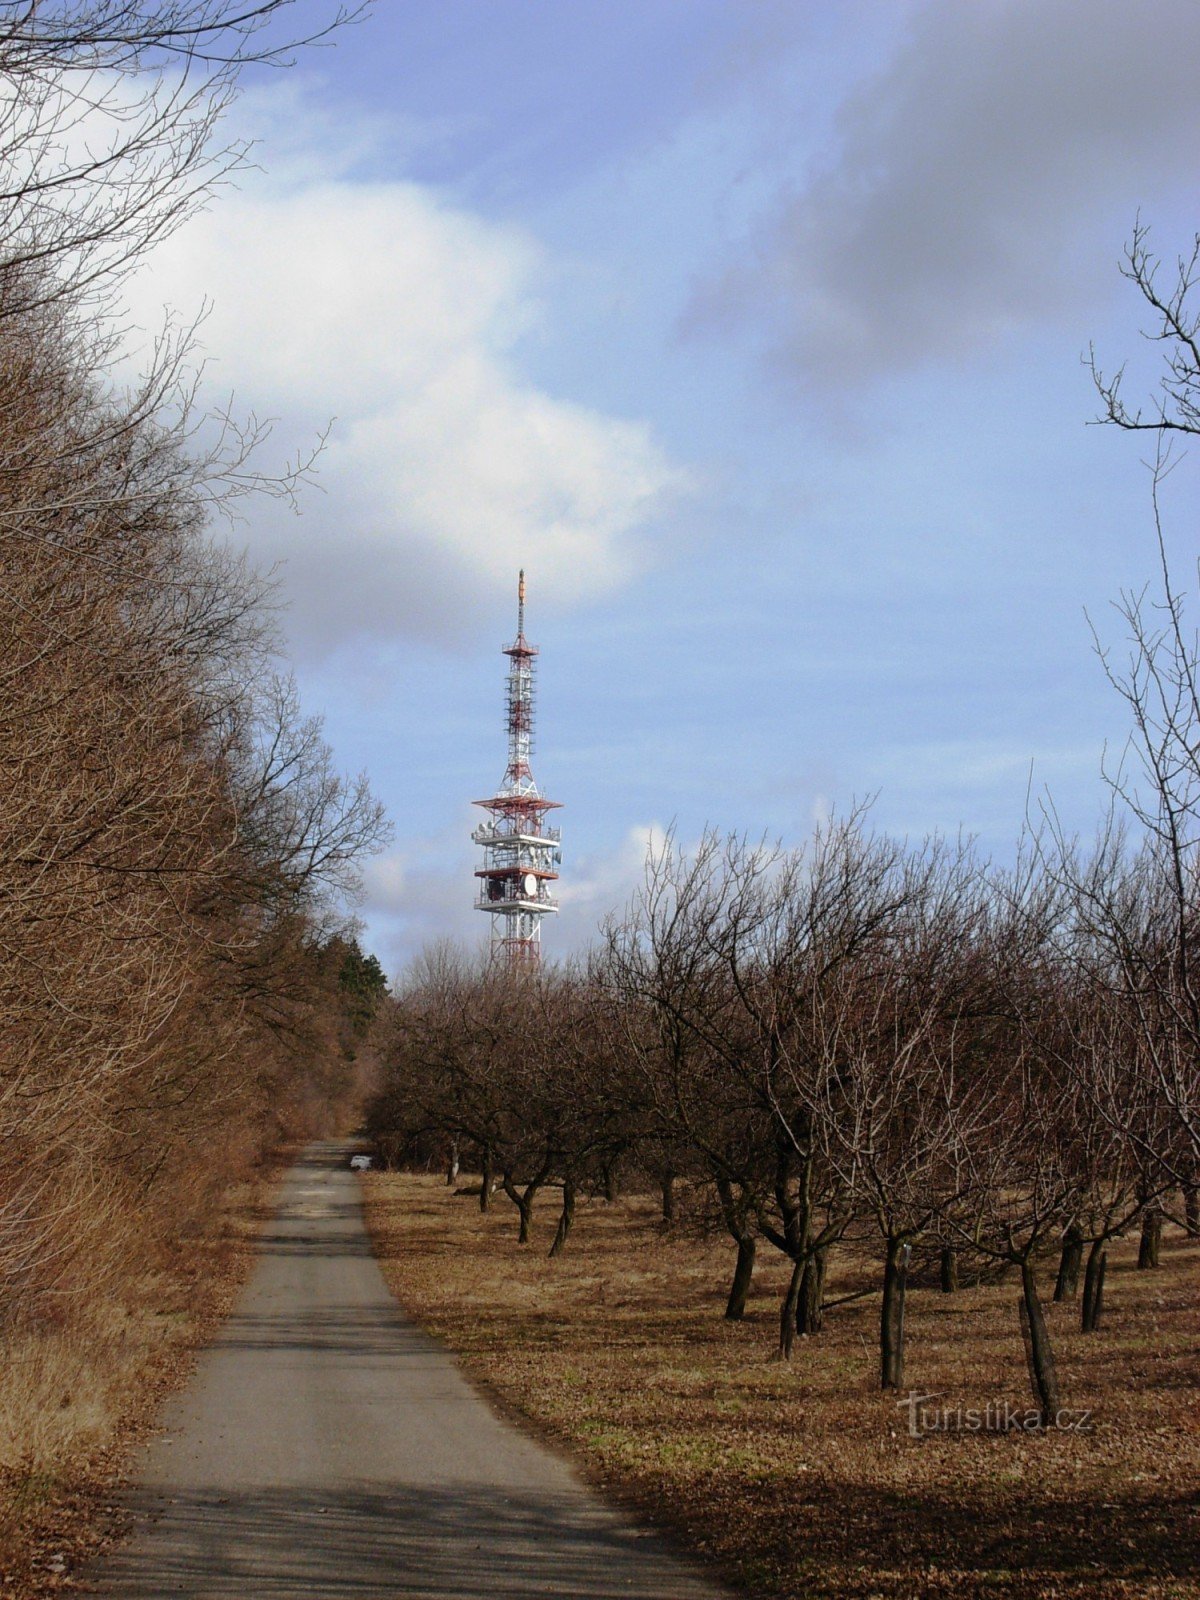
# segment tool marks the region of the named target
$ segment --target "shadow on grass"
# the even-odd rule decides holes
[[[1167,1487],[1137,1499],[1127,1494],[1108,1501],[1065,1497],[1051,1500],[1037,1493],[1008,1491],[987,1497],[913,1492],[908,1494],[819,1484],[806,1492],[775,1484],[758,1495],[755,1514],[775,1566],[802,1581],[804,1594],[841,1597],[861,1593],[895,1596],[951,1590],[957,1595],[1108,1595],[1115,1586],[1194,1578],[1200,1533],[1197,1498]],[[936,1587],[924,1575],[941,1574]]]

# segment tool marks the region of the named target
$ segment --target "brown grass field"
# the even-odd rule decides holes
[[[1200,1244],[1167,1227],[1160,1270],[1137,1272],[1134,1242],[1119,1243],[1110,1254],[1104,1329],[1095,1335],[1077,1333],[1078,1305],[1047,1306],[1065,1407],[1092,1413],[1087,1431],[941,1431],[910,1437],[907,1412],[877,1389],[877,1295],[831,1310],[821,1337],[800,1341],[790,1366],[773,1358],[783,1266],[764,1245],[746,1321],[732,1325],[721,1318],[733,1247],[662,1230],[650,1199],[582,1202],[566,1255],[549,1261],[556,1196],[543,1197],[531,1246],[517,1247],[514,1208],[499,1194],[489,1214],[433,1176],[366,1174],[368,1218],[386,1277],[404,1307],[458,1352],[465,1370],[511,1410],[569,1449],[585,1475],[670,1529],[745,1592],[770,1597],[1175,1597],[1200,1597]],[[1014,1282],[949,1295],[910,1287],[906,1381],[944,1407],[1030,1404]],[[878,1269],[844,1251],[830,1268],[829,1298],[865,1286]]]
[[[190,1377],[197,1352],[209,1341],[249,1271],[260,1226],[271,1213],[279,1161],[228,1192],[208,1230],[178,1241],[176,1248],[151,1262],[131,1259],[127,1273],[63,1317],[6,1342],[0,1376],[0,1595],[5,1600],[26,1600],[71,1589],[73,1570],[123,1533],[121,1516],[111,1503],[135,1449],[147,1437],[166,1398]]]

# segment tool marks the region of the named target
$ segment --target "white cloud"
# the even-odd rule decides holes
[[[622,905],[642,880],[646,865],[652,856],[660,856],[667,844],[667,829],[659,822],[635,822],[614,851],[604,854],[591,854],[581,859],[578,869],[562,887],[563,910],[597,910],[597,916]]]
[[[363,881],[366,901],[374,913],[385,915],[403,915],[407,908],[408,866],[405,857],[395,851],[368,861],[363,871]]]
[[[600,923],[610,912],[620,912],[643,881],[648,858],[662,854],[668,839],[668,831],[659,822],[631,825],[614,850],[584,854],[575,866],[571,864],[560,886],[561,910],[554,945],[566,951],[581,948],[594,938]]]
[[[300,136],[303,109],[291,87],[276,100],[258,95],[252,124],[267,131],[260,159],[271,164],[271,107],[283,146],[278,176],[255,174],[164,243],[130,292],[135,321],[153,331],[166,304],[188,316],[210,304],[201,334],[209,395],[235,394],[235,408],[277,418],[276,438],[290,450],[336,419],[318,472],[322,492],[308,494],[298,521],[282,506],[261,502],[250,513],[249,537],[256,556],[286,562],[286,592],[294,607],[293,642],[299,650],[322,648],[356,635],[437,632],[525,564],[534,570],[539,593],[565,604],[620,584],[651,559],[657,513],[687,486],[686,474],[670,462],[645,423],[607,415],[548,394],[523,377],[515,342],[539,323],[540,251],[526,233],[479,218],[421,186],[403,181],[357,181],[344,169],[361,152],[362,130],[343,131],[344,163],[327,124],[317,124],[310,144]]]

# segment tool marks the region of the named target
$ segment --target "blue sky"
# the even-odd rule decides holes
[[[878,825],[907,834],[966,829],[997,855],[1010,852],[1032,794],[1048,788],[1069,827],[1089,831],[1102,808],[1101,751],[1124,740],[1124,719],[1092,651],[1087,616],[1116,641],[1110,601],[1153,572],[1148,486],[1138,441],[1086,425],[1096,408],[1082,353],[1150,379],[1138,301],[1116,266],[1138,210],[1168,259],[1196,232],[1200,10],[1189,0],[962,0],[834,6],[737,0],[381,0],[372,18],[284,73],[256,75],[232,116],[257,142],[258,168],[162,250],[134,293],[145,326],[164,303],[192,310],[208,297],[206,383],[277,422],[278,449],[294,448],[334,418],[318,482],[298,517],[263,504],[234,532],[261,561],[280,561],[288,637],[304,693],[345,766],[367,768],[397,823],[394,848],[368,872],[367,940],[393,972],[426,940],[484,934],[472,906],[471,800],[491,791],[504,768],[499,647],[512,635],[516,567],[530,575],[529,632],[543,650],[537,776],[564,808],[564,911],[546,949],[565,953],[629,890],[651,832],[675,821],[684,840],[708,824],[800,840],[827,810],[873,794]],[[1187,463],[1169,493],[1170,533],[1185,564],[1194,550],[1195,480]]]

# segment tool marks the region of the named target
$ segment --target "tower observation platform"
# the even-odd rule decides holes
[[[489,814],[472,833],[472,840],[483,849],[483,865],[474,872],[478,883],[475,905],[492,916],[492,951],[511,969],[533,969],[540,962],[542,918],[559,910],[553,891],[561,861],[561,830],[546,825],[547,815],[561,806],[542,795],[533,777],[530,762],[533,746],[537,647],[529,644],[524,636],[525,578],[521,571],[518,586],[518,627],[516,640],[502,651],[510,659],[506,687],[508,762],[501,784],[493,797],[473,802]]]

